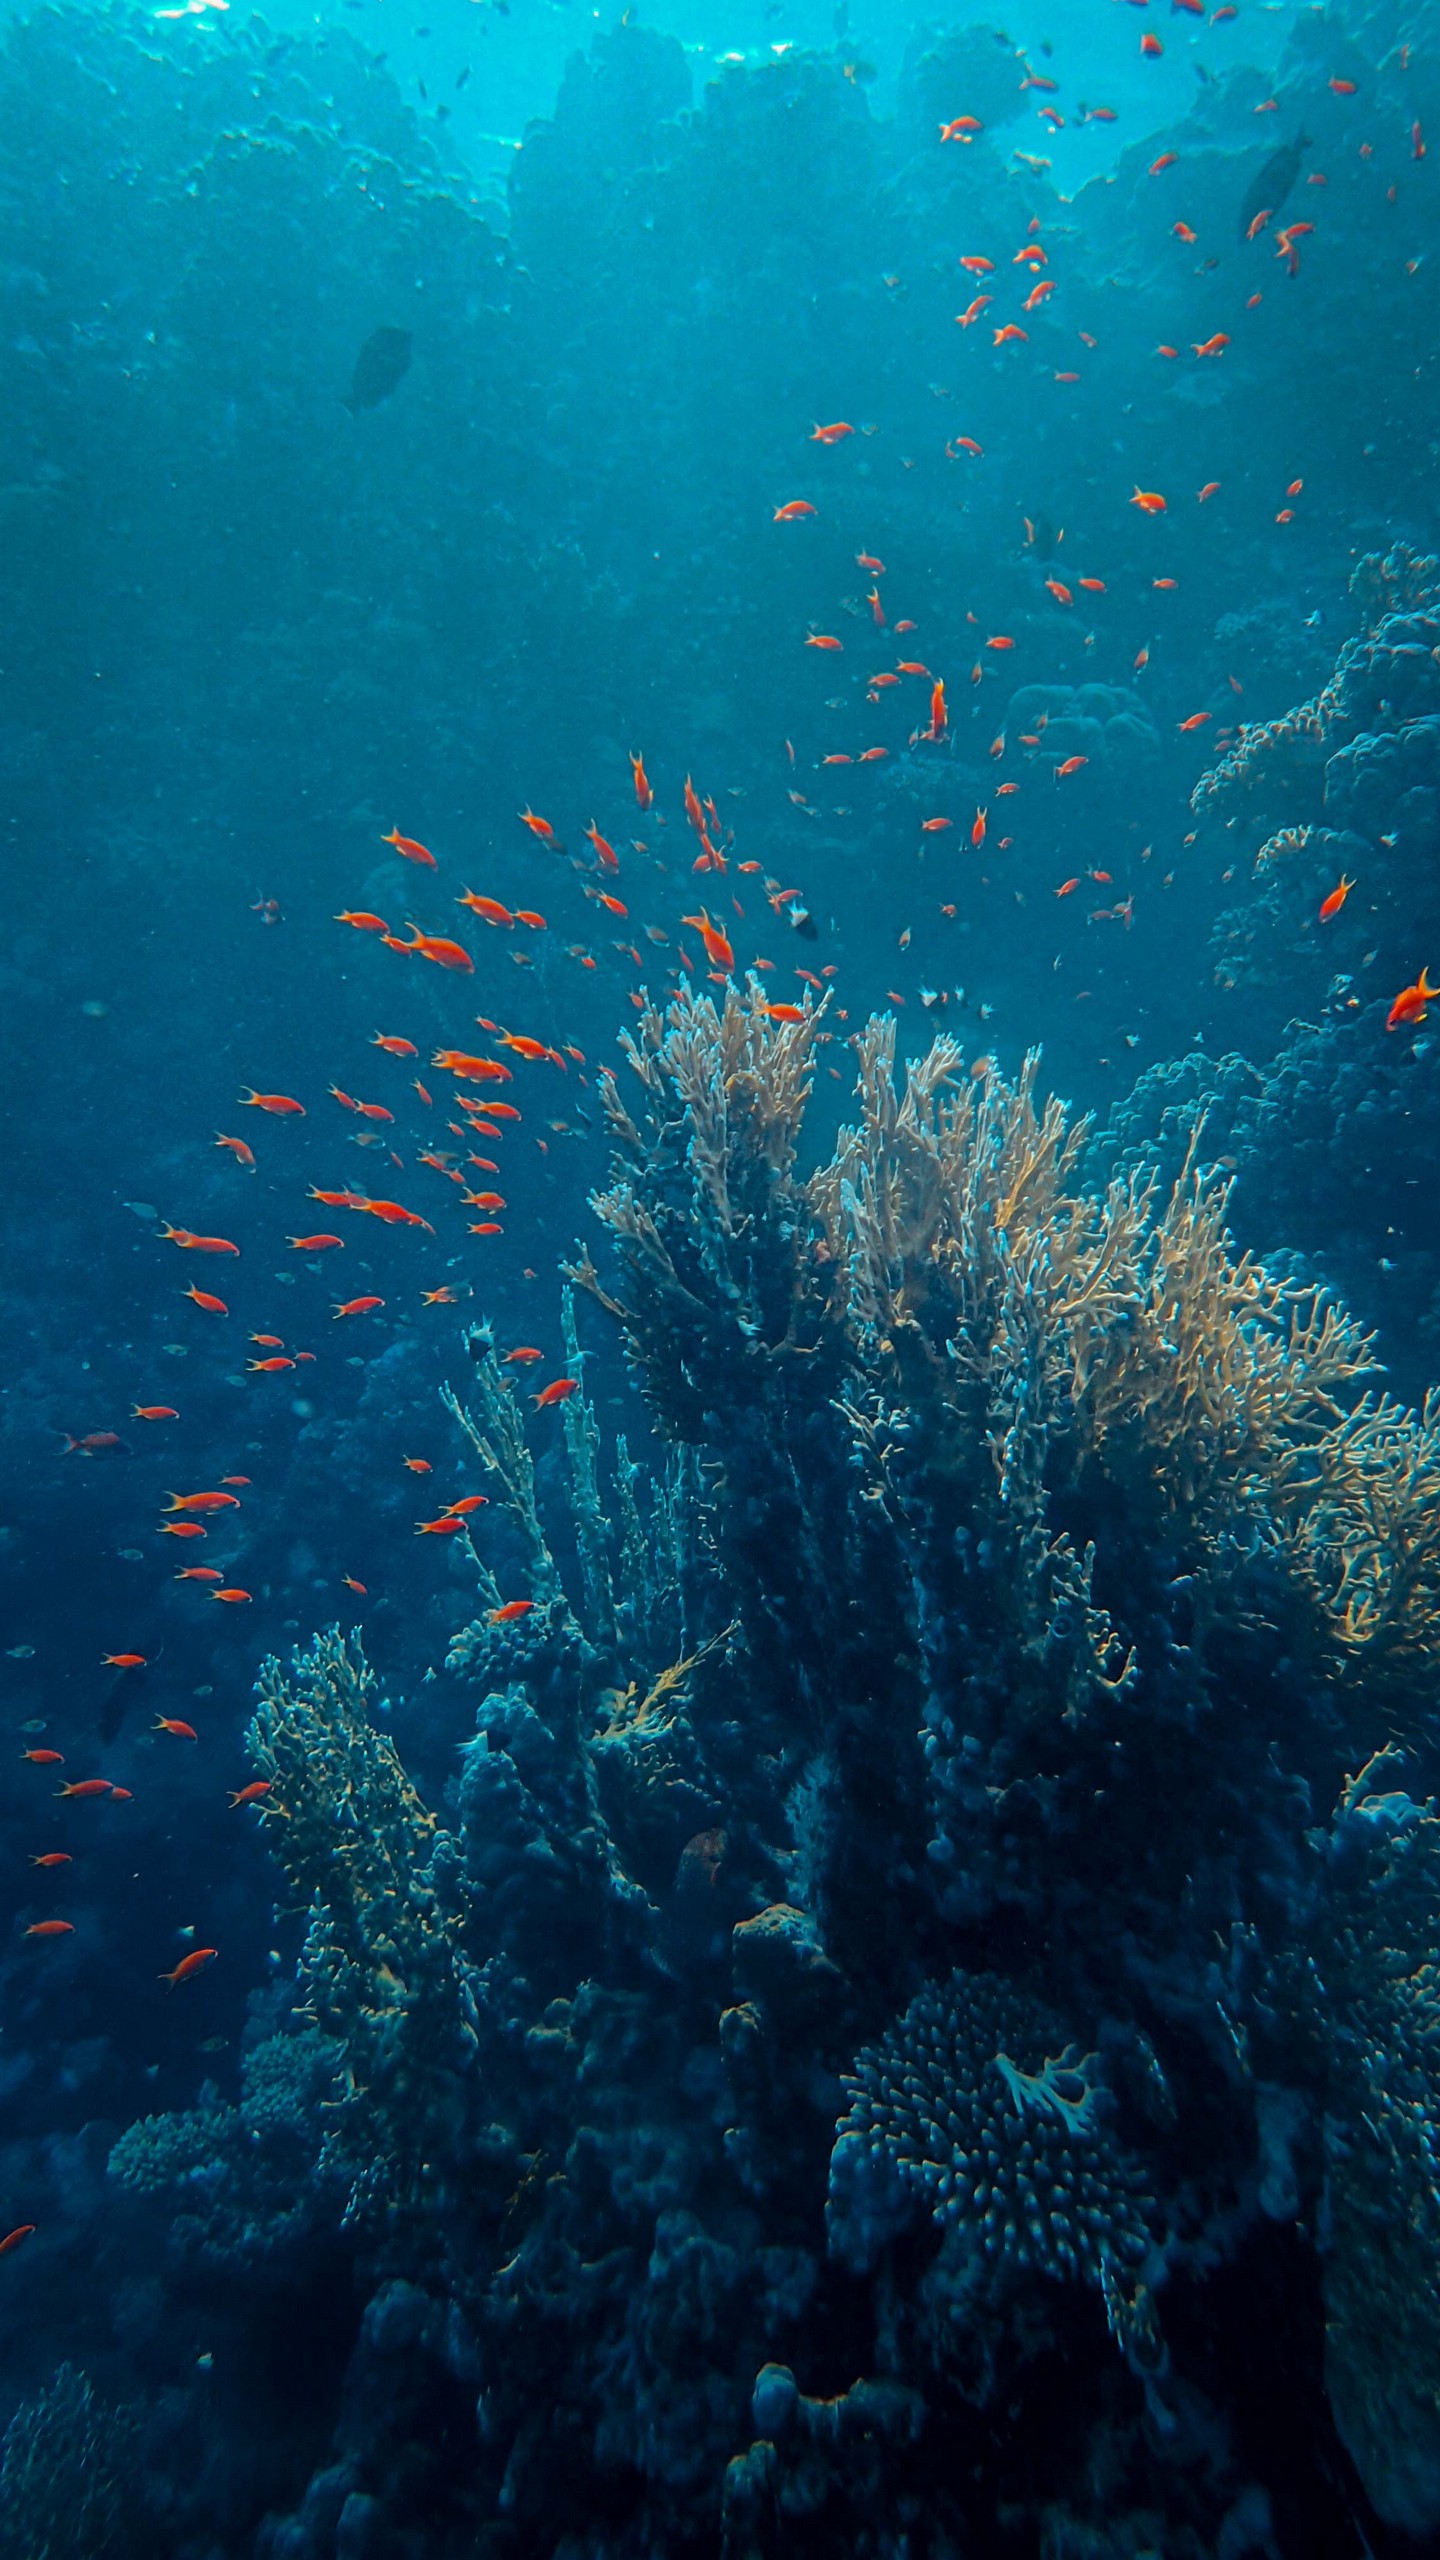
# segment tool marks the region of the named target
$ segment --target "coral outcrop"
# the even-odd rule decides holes
[[[239,2107],[136,2127],[113,2161],[129,2186],[225,2193],[229,2246],[245,2184],[296,2139],[291,2099],[311,2090],[306,2210],[347,2238],[369,2300],[346,2392],[368,2423],[339,2433],[345,2495],[388,2551],[443,2478],[460,2548],[605,2552],[841,2548],[892,2551],[905,2514],[958,2547],[1020,2465],[1055,2548],[1083,2548],[1105,2505],[1048,2427],[1047,2359],[1065,2355],[1073,2434],[1099,2430],[1176,2547],[1206,2553],[1268,2510],[1219,2378],[1170,2335],[1166,2299],[1243,2265],[1279,2221],[1321,2255],[1336,2417],[1383,2513],[1427,2517],[1440,2455],[1427,2363],[1402,2372],[1391,2348],[1440,2268],[1434,2221],[1431,1991],[1410,1960],[1437,1916],[1433,1812],[1370,1787],[1387,1734],[1429,1768],[1440,1419],[1379,1391],[1366,1331],[1322,1292],[1230,1242],[1228,1178],[1208,1168],[1185,1078],[1102,1150],[1027,1068],[1014,1084],[942,1039],[902,1069],[887,1019],[855,1034],[856,1110],[820,1163],[805,1163],[807,1100],[831,1018],[823,1002],[777,1020],[758,983],[644,1010],[604,1091],[615,1169],[595,1205],[609,1252],[576,1256],[572,1284],[618,1335],[656,1433],[653,1457],[607,1445],[585,1386],[564,1407],[563,1466],[536,1467],[518,1400],[483,1326],[451,1409],[492,1497],[471,1527],[479,1606],[449,1665],[479,1696],[445,1821],[405,1777],[359,1651],[332,1637],[263,1678],[251,1749],[271,1788],[262,1827],[307,1918],[295,2030],[255,2043]],[[391,2388],[401,2331],[442,2393],[474,2404],[469,2448],[429,2441],[413,2383]],[[1396,2213],[1388,2323],[1366,2308],[1367,2234]],[[275,2550],[310,2554],[308,2507],[275,2528]],[[567,1367],[597,1359],[567,1303]],[[272,2082],[287,2102],[245,2133]]]

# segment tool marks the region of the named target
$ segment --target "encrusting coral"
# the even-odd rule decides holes
[[[479,2441],[453,2488],[481,2549],[642,2550],[768,2551],[775,2518],[878,2553],[920,2480],[935,2530],[962,2534],[966,2498],[1008,2431],[1025,2436],[1037,2500],[1086,2500],[1060,2449],[1025,2431],[1036,2358],[1113,2334],[1122,2355],[1071,2357],[1075,2395],[1121,2434],[1150,2504],[1202,2538],[1248,2485],[1231,2414],[1166,2345],[1165,2286],[1243,2256],[1269,2215],[1323,2232],[1324,2112],[1397,2042],[1418,2053],[1404,2135],[1364,2154],[1368,2197],[1428,2174],[1429,2048],[1388,1972],[1394,1940],[1367,1916],[1377,1876],[1316,1827],[1358,1765],[1384,1728],[1430,1750],[1440,1422],[1376,1393],[1367,1334],[1322,1293],[1236,1249],[1194,1125],[1104,1166],[1037,1074],[969,1073],[947,1038],[901,1073],[886,1020],[856,1036],[857,1111],[822,1164],[802,1166],[805,1110],[829,1009],[777,1020],[758,983],[645,1010],[605,1091],[616,1169],[596,1207],[613,1249],[571,1276],[616,1326],[660,1440],[653,1466],[606,1450],[583,1386],[566,1406],[566,1519],[541,1494],[514,1391],[481,1327],[466,1401],[450,1400],[493,1497],[474,1528],[481,1609],[449,1660],[481,1693],[446,1829],[421,1805],[376,1717],[371,1675],[335,1637],[264,1677],[251,1747],[271,1787],[263,1829],[308,1917],[300,2014],[336,2065],[315,2148],[315,2209],[347,2216],[362,2277],[424,2284],[417,2329],[478,2394]],[[356,2478],[403,2532],[405,2469],[379,2429]],[[1435,1907],[1435,1867],[1396,1832],[1415,1926]],[[1335,2220],[1329,2291],[1339,2304],[1361,2199]],[[117,2175],[162,2155],[154,2127],[124,2137]],[[1365,2392],[1385,2404],[1384,2339],[1365,2333]],[[1205,2439],[1205,2487],[1155,2450]],[[1417,2475],[1440,2426],[1408,2403]],[[356,2393],[380,2352],[380,2312],[357,2348]],[[1440,2233],[1419,2217],[1421,2263],[1440,2275]],[[1369,2477],[1377,2430],[1345,2422]],[[566,1309],[569,1372],[590,1358]]]

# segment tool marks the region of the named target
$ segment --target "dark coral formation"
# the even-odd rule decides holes
[[[1344,1778],[1397,1729],[1428,1771],[1440,1420],[1376,1395],[1368,1339],[1336,1304],[1230,1245],[1226,1187],[1167,1126],[1104,1161],[1035,1079],[969,1074],[946,1039],[901,1073],[888,1020],[856,1036],[857,1114],[812,1172],[800,1153],[825,1007],[777,1022],[757,986],[645,1012],[606,1096],[616,1167],[597,1208],[612,1250],[573,1275],[618,1327],[659,1438],[650,1463],[605,1448],[588,1394],[565,1406],[561,1509],[487,1332],[472,1334],[468,1397],[450,1399],[492,1494],[475,1550],[481,1609],[450,1658],[481,1695],[446,1824],[420,1806],[357,1650],[324,1638],[287,1679],[269,1665],[251,1740],[272,1789],[263,1827],[308,1918],[295,2032],[264,2010],[240,2103],[127,2134],[113,2166],[131,2188],[165,2186],[243,2281],[245,2205],[289,2158],[314,2226],[343,2237],[367,2294],[333,2454],[269,2545],[288,2560],[353,2548],[399,2554],[423,2514],[432,2551],[900,2551],[921,2523],[938,2551],[1004,2512],[1046,2518],[1047,2549],[1089,2548],[1111,2495],[1069,2450],[1088,2429],[1133,2507],[1185,2551],[1267,2547],[1269,2506],[1219,2373],[1194,2366],[1193,2321],[1168,2317],[1289,2228],[1327,2254],[1331,2385],[1344,2435],[1385,2513],[1424,2514],[1440,2440],[1426,2379],[1400,2376],[1353,2273],[1377,2214],[1405,2218],[1411,2254],[1393,2266],[1397,2321],[1434,2275],[1429,1977],[1398,1978],[1435,1916],[1434,1814]],[[1065,2441],[1041,2426],[1055,2354],[1070,2355]],[[567,1309],[571,1372],[588,1359]]]

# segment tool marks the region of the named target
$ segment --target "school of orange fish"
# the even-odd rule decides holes
[[[418,1148],[412,1166],[450,1185],[471,1238],[501,1238],[508,1201],[500,1155],[518,1142],[523,1108],[501,1089],[515,1086],[517,1070],[585,1079],[586,1055],[571,1042],[555,1043],[481,1014],[475,1020],[488,1045],[482,1050],[438,1047],[423,1061],[418,1044],[398,1033],[376,1031],[370,1044],[390,1076],[397,1062],[449,1080],[439,1106],[454,1144]],[[679,796],[694,842],[691,872],[709,876],[706,897],[731,911],[722,918],[702,904],[667,927],[655,921],[640,929],[651,950],[643,955],[621,885],[622,857],[593,818],[584,830],[591,857],[571,857],[584,895],[600,915],[625,929],[610,947],[637,970],[658,966],[670,979],[705,974],[723,986],[738,969],[733,936],[747,920],[741,881],[768,906],[773,920],[809,928],[803,892],[766,872],[759,860],[738,858],[735,832],[686,774]],[[959,725],[950,693],[954,673],[936,670],[917,652],[915,619],[887,610],[884,560],[862,543],[853,558],[869,584],[862,603],[843,598],[834,619],[848,618],[873,638],[887,631],[907,649],[892,665],[866,674],[856,691],[867,706],[917,701],[896,738],[814,756],[812,770],[883,763],[902,746],[920,755],[952,745]],[[967,334],[992,310],[1008,270],[1024,288],[1016,317],[990,319],[992,348],[1028,339],[1024,319],[1045,312],[1062,286],[1036,217],[1022,242],[968,250],[957,263],[969,281],[981,286],[955,320]],[[1032,730],[1012,739],[1001,727],[987,749],[998,774],[988,802],[955,814],[940,809],[918,821],[922,835],[940,835],[958,828],[974,854],[1009,851],[1012,835],[992,831],[991,804],[1019,800],[1027,777],[1038,769],[1059,784],[1082,770],[1086,757],[1046,758],[1043,716]],[[395,956],[423,961],[460,979],[475,976],[475,955],[458,938],[407,921],[399,932],[369,909],[343,909],[333,921]],[[229,1474],[214,1487],[171,1493],[156,1533],[194,1546],[239,1508],[247,1477]],[[342,1221],[362,1217],[435,1240],[436,1222],[412,1206],[348,1185],[309,1189],[308,1201]],[[657,838],[666,825],[641,754],[631,753],[635,818],[653,832],[627,839],[646,892],[676,867],[662,858]],[[973,659],[963,673],[966,729],[983,736],[985,677],[1017,648],[1013,634],[988,631],[972,610],[964,618],[974,632]],[[549,931],[545,915],[464,886],[453,900],[491,934],[537,937]],[[412,1169],[395,1144],[397,1108],[329,1085],[326,1100],[368,1126],[354,1135],[362,1145],[387,1144],[390,1163],[401,1173]],[[51,1747],[31,1747],[20,1756],[33,1770],[57,1774],[56,1798],[67,1804],[125,1800],[129,1792],[101,1775],[61,1776],[65,1755]],[[785,994],[759,999],[772,1020],[793,1024],[829,1001],[836,964],[815,970],[794,964],[798,1001]],[[316,1362],[317,1354],[276,1332],[253,1331],[247,1372],[258,1379],[280,1376]],[[444,1539],[468,1534],[486,1496],[464,1492],[415,1523],[415,1534]],[[247,1606],[253,1595],[210,1563],[180,1563],[175,1579],[227,1607]],[[1111,581],[1094,574],[1060,576],[1053,567],[1043,583],[1059,615],[1111,594]],[[315,1227],[301,1214],[286,1246],[316,1273],[347,1243],[339,1229]],[[302,1117],[322,1103],[246,1085],[236,1104],[275,1124]],[[160,1241],[218,1261],[241,1257],[238,1241],[163,1221]],[[1387,1030],[1418,1025],[1439,993],[1424,970],[1393,999]],[[393,828],[382,841],[436,889],[446,867],[421,839]],[[219,1951],[198,1945],[158,1977],[171,1991],[205,1973]],[[1300,243],[1315,226],[1300,220],[1272,230],[1277,254],[1291,278],[1299,272]],[[369,1293],[333,1299],[330,1321],[352,1323],[381,1315],[386,1297]],[[804,524],[833,502],[821,496],[784,498],[773,507],[774,525]],[[806,440],[823,454],[872,429],[837,420],[813,425]],[[1173,498],[1136,485],[1128,502],[1142,517],[1174,527]],[[74,1935],[74,1923],[57,1911],[25,1922],[22,1935],[40,1944]],[[553,822],[527,806],[516,815],[538,845],[563,856],[567,850]],[[103,1456],[121,1446],[118,1432],[101,1430],[66,1439],[65,1455]],[[532,1394],[537,1413],[561,1405],[579,1389],[578,1378],[559,1374]],[[180,1424],[179,1410],[162,1402],[135,1402],[130,1419],[158,1431]],[[193,1282],[183,1292],[200,1315],[217,1323],[230,1317],[226,1298]],[[247,1174],[256,1170],[256,1152],[247,1137],[220,1130],[213,1141]],[[838,657],[848,642],[810,618],[802,646]],[[982,129],[978,119],[963,114],[940,127],[940,145],[969,144]],[[67,1848],[32,1851],[31,1866],[61,1880],[75,1857]],[[1088,922],[1132,922],[1135,890],[1090,911]],[[104,1667],[124,1677],[145,1671],[145,1655],[118,1647],[101,1658]],[[425,1307],[457,1305],[471,1290],[445,1281],[417,1292]],[[981,441],[962,433],[946,442],[946,455],[976,467],[985,461]],[[199,1743],[198,1729],[182,1718],[157,1716],[153,1730],[187,1746]],[[1192,362],[1222,360],[1232,336],[1219,329],[1191,346]],[[1344,875],[1317,910],[1322,923],[1337,917],[1357,883]],[[1054,898],[1068,900],[1087,882],[1112,887],[1110,873],[1095,869],[1055,884]],[[263,1809],[268,1784],[259,1779],[229,1792],[231,1807]],[[519,1373],[543,1363],[545,1354],[534,1344],[516,1344],[502,1356]],[[1291,522],[1304,485],[1297,477],[1286,486],[1274,521]],[[1200,708],[1175,724],[1182,735],[1205,731],[1216,716]],[[521,1618],[534,1604],[518,1596],[490,1613],[498,1622]],[[584,943],[571,943],[565,954],[588,972],[597,969],[597,955]],[[1191,495],[1190,506],[1208,507],[1220,494],[1221,483],[1210,479]],[[421,1110],[435,1110],[435,1096],[418,1071],[410,1081]],[[780,964],[758,949],[743,964],[764,978]],[[1156,591],[1174,590],[1179,582],[1159,560],[1151,583]],[[1411,160],[1426,158],[1425,139],[1417,122],[1408,133]],[[1167,150],[1150,165],[1148,176],[1159,179],[1180,157]],[[1044,93],[1057,83],[1027,68],[1023,85]],[[1111,109],[1082,106],[1076,120],[1113,121]],[[430,1459],[407,1455],[403,1465],[419,1477],[433,1472]],[[27,2223],[0,2239],[0,2255],[30,2235]],[[1147,30],[1139,39],[1142,54],[1159,55],[1162,41]],[[1253,239],[1271,223],[1271,210],[1263,207],[1248,228]],[[257,907],[266,923],[279,920],[278,902],[262,898]],[[1037,111],[1051,125],[1063,124],[1062,112],[1046,100]],[[1328,85],[1337,96],[1353,96],[1356,84],[1336,76]],[[789,800],[801,811],[814,810],[807,793],[792,787]],[[1203,17],[1202,0],[1171,0],[1175,8]],[[1132,662],[1135,677],[1143,675],[1151,652],[1143,645]],[[1179,218],[1173,235],[1191,245],[1197,234]],[[1224,4],[1210,13],[1212,26],[1237,15]],[[1181,361],[1180,350],[1166,343],[1157,352],[1168,361]],[[1080,377],[1064,366],[1054,376],[1062,386]],[[793,774],[797,750],[788,738],[783,751]],[[366,1585],[345,1574],[344,1585],[364,1597]],[[1049,164],[1016,152],[1016,159],[1036,169]],[[1210,743],[1222,750],[1229,734],[1223,727]],[[567,1122],[551,1120],[548,1127],[575,1135]],[[1077,334],[1088,352],[1097,342],[1083,330]],[[638,1008],[646,999],[632,987],[629,1001]],[[936,783],[943,781],[946,763],[936,759]],[[448,1195],[436,1194],[437,1215]]]

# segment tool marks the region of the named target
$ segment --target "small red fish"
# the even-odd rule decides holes
[[[112,1793],[111,1782],[100,1777],[83,1781],[63,1783],[56,1793],[58,1798],[88,1799]]]
[[[316,1252],[335,1248],[343,1249],[343,1239],[334,1235],[324,1233],[303,1237],[290,1237],[286,1240],[292,1248],[308,1252]]]
[[[530,1365],[543,1359],[545,1355],[541,1350],[531,1346],[520,1346],[504,1355],[501,1365]]]
[[[216,1132],[215,1145],[219,1148],[231,1152],[239,1163],[249,1170],[255,1170],[255,1156],[247,1143],[238,1137]]]
[[[167,1421],[179,1419],[178,1410],[161,1405],[145,1406],[132,1406],[131,1419],[144,1419],[148,1421]]]
[[[341,1318],[373,1311],[383,1306],[385,1302],[383,1297],[372,1295],[358,1297],[343,1303],[337,1303],[334,1308],[334,1318],[337,1320]]]
[[[395,848],[404,859],[423,867],[438,868],[435,857],[423,844],[400,834],[397,830],[393,830],[381,840]]]
[[[1166,501],[1161,493],[1143,490],[1137,485],[1129,502],[1141,511],[1151,515],[1156,515],[1166,511]]]
[[[145,1667],[147,1658],[137,1652],[105,1654],[101,1658],[102,1667],[115,1667],[126,1669]]]
[[[816,424],[809,440],[818,441],[827,446],[833,445],[853,434],[855,429],[847,422],[838,421],[828,425]]]
[[[231,1792],[229,1799],[230,1808],[235,1809],[241,1806],[262,1801],[272,1789],[273,1781],[261,1779],[251,1782],[239,1791]]]
[[[231,1507],[240,1507],[237,1497],[232,1493],[215,1490],[183,1495],[167,1493],[167,1504],[170,1512],[207,1513]]]
[[[206,1253],[239,1255],[240,1249],[235,1243],[222,1237],[201,1235],[189,1230],[177,1229],[167,1223],[162,1224],[160,1240],[173,1241],[180,1249],[201,1251]]]
[[[193,1950],[180,1960],[173,1970],[158,1977],[172,1989],[196,1975],[214,1961],[218,1953],[218,1949],[201,1947]]]
[[[817,510],[812,503],[802,500],[794,500],[784,504],[775,510],[772,520],[776,522],[790,521],[816,514]],[[642,807],[649,806],[649,801],[642,801]]]
[[[51,1852],[31,1855],[30,1863],[38,1868],[49,1870],[74,1861],[69,1853]]]
[[[474,962],[468,952],[457,942],[448,938],[423,935],[413,923],[408,923],[407,930],[414,938],[409,944],[400,946],[446,969],[473,974]]]
[[[419,1054],[415,1045],[402,1037],[391,1035],[384,1035],[377,1032],[373,1036],[371,1045],[375,1045],[392,1055],[400,1058],[415,1057]]]
[[[305,1116],[305,1107],[293,1097],[276,1093],[260,1093],[252,1088],[246,1088],[239,1097],[241,1103],[249,1107],[255,1107],[274,1116]]]
[[[341,922],[356,929],[388,936],[389,928],[385,920],[368,911],[342,911],[332,919]]]
[[[1356,883],[1343,874],[1338,884],[1324,899],[1319,909],[1318,920],[1329,921],[1341,911],[1350,892]]]
[[[184,1720],[159,1716],[152,1730],[158,1732],[163,1731],[175,1737],[193,1742],[198,1741],[198,1735],[194,1727]]]
[[[653,791],[646,774],[642,755],[631,751],[630,756],[636,801],[642,811],[649,810],[653,801]]]
[[[4,2255],[34,2233],[36,2226],[32,2224],[24,2224],[16,2227],[0,2241],[0,2256]]]
[[[513,1600],[487,1612],[490,1624],[504,1624],[516,1621],[532,1611],[535,1605],[531,1600]]]
[[[562,1377],[551,1382],[531,1400],[537,1409],[547,1408],[566,1401],[579,1390],[581,1382],[578,1378]]]
[[[59,1919],[48,1919],[30,1925],[23,1933],[26,1937],[56,1937],[73,1933],[75,1924]]]
[[[212,1591],[210,1596],[216,1601],[227,1604],[238,1605],[252,1602],[254,1596],[245,1589],[238,1587],[228,1587]]]
[[[1435,1000],[1440,991],[1429,986],[1426,970],[1422,969],[1417,981],[1401,990],[1394,1000],[1386,1021],[1386,1029],[1390,1030],[1422,1022],[1427,1018],[1427,1003]]]
[[[63,1765],[64,1755],[58,1751],[42,1747],[24,1750],[19,1756],[25,1761],[41,1766]]]

